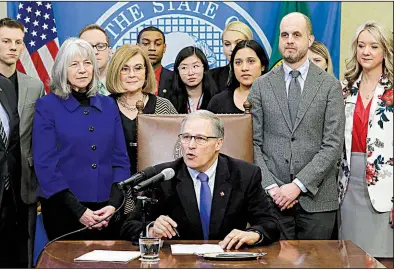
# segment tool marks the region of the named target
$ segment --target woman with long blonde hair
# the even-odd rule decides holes
[[[389,222],[393,223],[391,215],[393,208],[392,200],[393,192],[393,115],[394,108],[393,97],[393,41],[392,34],[374,22],[366,22],[357,31],[351,46],[351,56],[346,62],[346,68],[343,93],[345,100],[346,126],[345,133],[345,151],[343,155],[341,179],[339,184],[341,207],[341,220],[339,234],[340,239],[351,240],[373,257],[393,257],[393,230]]]

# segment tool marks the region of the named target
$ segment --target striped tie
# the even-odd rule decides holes
[[[8,139],[1,120],[0,118],[0,136],[2,141],[3,141],[5,148],[7,147],[7,143]],[[8,190],[10,186],[10,181],[8,175],[5,180],[5,190]]]

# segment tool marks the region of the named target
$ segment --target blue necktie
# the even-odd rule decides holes
[[[209,178],[208,177],[205,173],[201,173],[196,177],[201,181],[200,198],[200,216],[202,225],[203,233],[204,240],[208,240],[209,230],[210,217],[211,209],[212,197],[210,188],[208,182]]]

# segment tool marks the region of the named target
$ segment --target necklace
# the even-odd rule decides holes
[[[137,111],[136,102],[135,105],[130,105],[130,104],[126,102],[126,98],[123,98],[123,96],[121,96],[117,98],[118,103],[124,108],[128,110],[129,111],[135,112]],[[142,94],[142,99],[137,101],[141,101],[145,104],[147,98],[147,94],[143,93]]]

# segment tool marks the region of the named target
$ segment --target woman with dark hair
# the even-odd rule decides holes
[[[243,105],[247,98],[254,80],[267,72],[267,68],[269,64],[269,59],[261,45],[259,45],[255,40],[243,40],[237,44],[231,55],[230,70],[234,72],[230,72],[228,80],[228,90],[218,94],[213,97],[210,102],[207,109],[214,113],[243,113],[244,109]]]
[[[228,62],[228,64],[224,66],[211,69],[210,73],[213,79],[217,86],[217,93],[227,90],[227,84],[229,76],[230,68],[229,62],[231,61],[231,56],[233,51],[235,47],[240,41],[245,40],[253,40],[253,35],[252,31],[249,26],[244,23],[240,21],[232,21],[227,24],[221,36],[223,47],[222,46],[223,52]]]
[[[176,108],[179,113],[190,113],[200,109],[206,109],[209,102],[216,92],[216,87],[211,77],[208,73],[209,67],[207,59],[203,52],[198,48],[191,46],[189,46],[182,49],[177,56],[174,64],[173,87],[172,95],[168,98]]]

